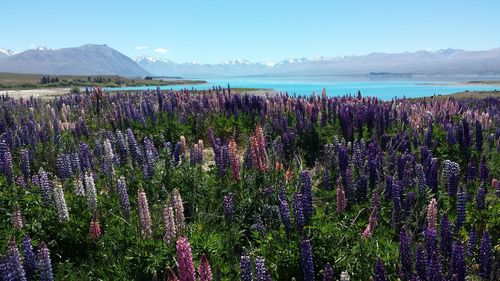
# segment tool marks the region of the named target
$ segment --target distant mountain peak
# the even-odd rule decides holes
[[[32,50],[43,51],[52,50],[52,49],[46,46],[41,45],[37,45],[39,46],[34,46],[36,47],[32,48]]]
[[[148,56],[142,55],[144,56],[140,56],[136,57],[134,61],[138,63],[173,63],[173,62],[165,58],[156,57]]]
[[[17,53],[15,53],[15,52],[9,49],[6,49],[0,48],[0,56],[11,56]]]

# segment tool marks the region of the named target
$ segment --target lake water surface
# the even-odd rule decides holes
[[[419,97],[448,94],[465,91],[490,90],[500,90],[500,85],[468,85],[459,83],[474,80],[500,80],[500,77],[439,77],[429,76],[417,78],[381,78],[359,77],[253,77],[205,79],[199,78],[207,81],[206,84],[169,86],[159,87],[163,90],[170,90],[189,89],[204,90],[218,86],[236,88],[253,88],[268,89],[279,92],[287,92],[292,95],[309,95],[313,93],[320,94],[324,87],[328,96],[336,96],[348,94],[356,94],[359,90],[365,96],[376,96],[384,100],[388,100],[394,97]],[[140,87],[134,87],[112,88],[114,90],[154,90],[157,86],[144,86]]]

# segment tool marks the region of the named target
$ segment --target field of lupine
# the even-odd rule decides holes
[[[70,94],[50,100],[0,98],[0,275],[3,280],[257,280],[426,280],[500,280],[500,99],[441,99],[381,101],[375,98],[356,96],[334,97],[321,96],[298,97],[281,94],[261,96],[234,93],[227,89],[217,88],[208,91],[158,91],[106,94],[95,88],[91,94]]]

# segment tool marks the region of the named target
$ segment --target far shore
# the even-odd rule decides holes
[[[45,88],[41,89],[17,90],[0,90],[0,95],[8,95],[14,98],[30,98],[30,97],[47,99],[52,98],[70,93],[71,88]],[[466,91],[449,94],[436,95],[423,97],[417,97],[412,99],[445,98],[451,97],[458,98],[484,98],[489,97],[500,98],[500,90],[495,90],[491,91]],[[272,89],[246,88],[231,88],[231,91],[238,94],[245,94],[260,95],[262,96],[276,94],[276,92]],[[120,90],[111,90],[110,92],[125,92]],[[136,90],[131,91],[125,91],[128,92],[141,92]]]

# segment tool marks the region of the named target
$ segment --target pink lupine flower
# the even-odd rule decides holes
[[[195,281],[195,270],[191,250],[190,243],[186,237],[180,237],[177,241],[176,245],[177,255],[178,272],[180,281]]]
[[[142,187],[138,190],[138,198],[137,196],[138,206],[139,216],[142,233],[145,238],[151,238],[152,234],[151,223],[150,211],[149,210],[148,203],[146,195]]]
[[[12,223],[14,228],[19,230],[23,228],[24,227],[23,220],[20,208],[17,206],[14,210],[14,211],[12,215]]]
[[[89,231],[90,236],[95,240],[99,239],[101,235],[101,229],[100,224],[98,220],[96,215],[94,215],[92,220],[90,224]]]
[[[437,211],[437,202],[435,198],[432,198],[428,206],[427,212],[428,228],[430,228],[436,230]]]
[[[210,281],[212,280],[212,276],[211,269],[210,265],[205,255],[202,255],[199,267],[198,266],[198,271],[199,281]]]
[[[174,219],[174,212],[172,207],[170,203],[166,203],[164,207],[163,212],[164,225],[165,229],[165,234],[164,238],[165,242],[169,244],[173,242],[175,240],[176,236],[176,227]]]
[[[177,231],[179,235],[182,235],[183,231],[185,227],[185,221],[183,204],[181,196],[177,188],[176,187],[173,191],[172,204],[175,211],[175,218]]]
[[[237,145],[234,139],[232,139],[229,143],[229,147],[230,161],[232,172],[233,178],[237,181],[241,180],[240,179],[240,168],[238,154],[237,149]]]
[[[373,208],[369,218],[369,221],[367,226],[361,235],[365,238],[370,238],[372,235],[376,226],[377,222],[377,212],[376,208]]]

